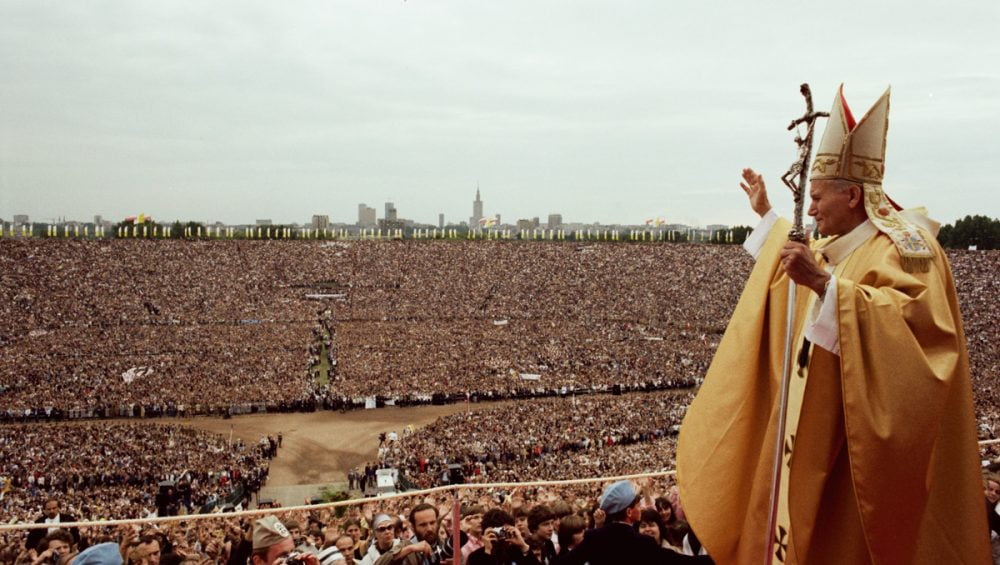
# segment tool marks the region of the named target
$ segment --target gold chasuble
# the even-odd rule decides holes
[[[934,238],[921,233],[934,249],[926,270],[904,271],[899,250],[890,237],[873,227],[843,258],[823,257],[824,245],[836,247],[837,237],[813,243],[819,265],[832,270],[837,284],[826,291],[836,293],[840,356],[814,345],[802,353],[804,324],[811,316],[816,293],[802,287],[797,294],[795,352],[785,449],[779,531],[770,544],[777,563],[918,564],[990,563],[966,345],[950,268]],[[771,469],[782,363],[785,314],[789,279],[778,263],[791,224],[780,219],[769,233],[702,386],[684,419],[678,446],[678,480],[683,507],[695,534],[717,563],[756,564],[764,560]]]

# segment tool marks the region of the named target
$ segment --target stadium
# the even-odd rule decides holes
[[[1000,561],[1000,224],[994,175],[999,5],[965,6],[847,2],[831,10],[791,2],[711,4],[391,0],[49,3],[0,2],[0,293],[0,565],[445,565],[602,565],[661,563],[943,563]]]
[[[354,498],[375,494],[375,469],[397,468],[401,490],[469,485],[463,489],[342,506],[323,505],[293,510],[281,519],[303,524],[338,525],[353,517],[370,524],[376,507],[404,517],[417,499],[439,497],[441,515],[451,515],[450,497],[457,494],[464,506],[507,504],[523,513],[542,503],[592,513],[606,477],[642,475],[650,500],[676,498],[671,476],[677,428],[718,343],[752,262],[738,244],[475,241],[252,241],[31,239],[0,240],[3,269],[3,389],[4,515],[13,522],[32,523],[50,498],[77,520],[126,520],[227,511],[322,502],[320,483]],[[995,440],[998,432],[995,297],[999,252],[950,251],[967,333],[981,440]],[[253,514],[158,524],[160,533],[221,551],[209,538],[212,531],[239,532]],[[6,530],[4,560],[11,559],[24,530]],[[87,529],[95,541],[116,535],[111,526]],[[667,531],[679,544],[684,528],[674,515]],[[983,444],[983,460],[997,459],[996,445]],[[164,484],[178,486],[170,499],[160,496]]]

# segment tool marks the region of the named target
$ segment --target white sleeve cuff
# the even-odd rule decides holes
[[[750,255],[756,259],[767,239],[769,233],[777,221],[778,217],[772,207],[761,219],[757,226],[744,241],[743,247]]]
[[[826,288],[826,293],[822,300],[817,299],[810,317],[810,321],[805,329],[805,337],[812,343],[834,354],[839,356],[840,350],[839,344],[838,301],[837,282],[836,277],[832,276]]]

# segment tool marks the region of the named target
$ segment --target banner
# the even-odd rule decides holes
[[[123,382],[127,385],[140,378],[150,375],[154,372],[152,367],[133,367],[121,374]]]

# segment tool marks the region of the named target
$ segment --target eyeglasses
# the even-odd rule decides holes
[[[395,528],[391,525],[387,526],[383,526],[375,528],[376,533],[377,532],[384,532],[389,531],[394,529]]]

